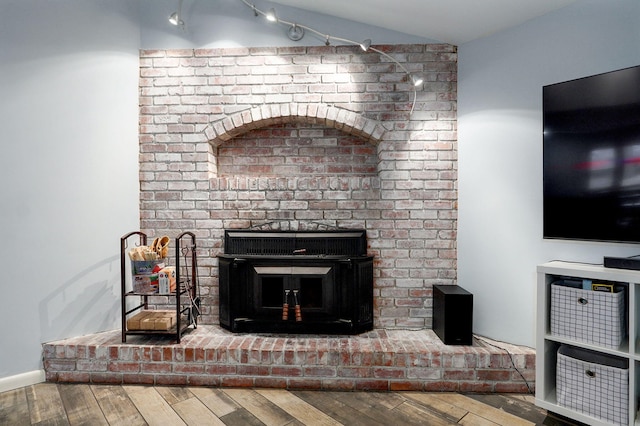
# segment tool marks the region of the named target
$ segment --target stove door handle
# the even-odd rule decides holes
[[[348,258],[346,259],[340,259],[339,261],[340,263],[345,264],[350,268],[352,268],[353,264],[353,263],[352,259]]]
[[[234,268],[236,268],[240,265],[244,264],[248,261],[246,259],[238,258],[234,258],[232,262]]]

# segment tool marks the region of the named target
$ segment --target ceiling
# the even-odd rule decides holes
[[[334,16],[430,39],[457,45],[518,25],[526,21],[566,6],[578,0],[322,0],[318,1],[300,0],[272,0],[276,3],[327,15]]]

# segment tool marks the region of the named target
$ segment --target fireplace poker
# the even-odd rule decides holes
[[[288,302],[289,294],[290,290],[285,290],[284,295],[285,293],[284,300],[282,314],[282,318],[283,322],[288,320],[289,306]]]
[[[298,290],[293,290],[295,307],[295,320],[298,322],[302,321],[301,310],[301,308],[298,299]]]

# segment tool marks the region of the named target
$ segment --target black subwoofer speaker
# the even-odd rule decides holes
[[[442,341],[448,345],[472,345],[473,294],[456,285],[433,285],[433,330]]]

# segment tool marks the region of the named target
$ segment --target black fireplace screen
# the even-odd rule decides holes
[[[252,272],[254,276],[255,308],[264,310],[273,308],[280,309],[286,304],[293,306],[299,305],[307,310],[320,310],[333,304],[332,296],[333,270],[332,266],[290,266],[286,267],[276,266],[255,266]]]
[[[246,231],[225,231],[225,254],[219,256],[220,302],[220,324],[233,332],[269,332],[355,334],[371,329],[373,325],[373,258],[366,255],[366,232],[359,230],[354,231],[298,232]]]

